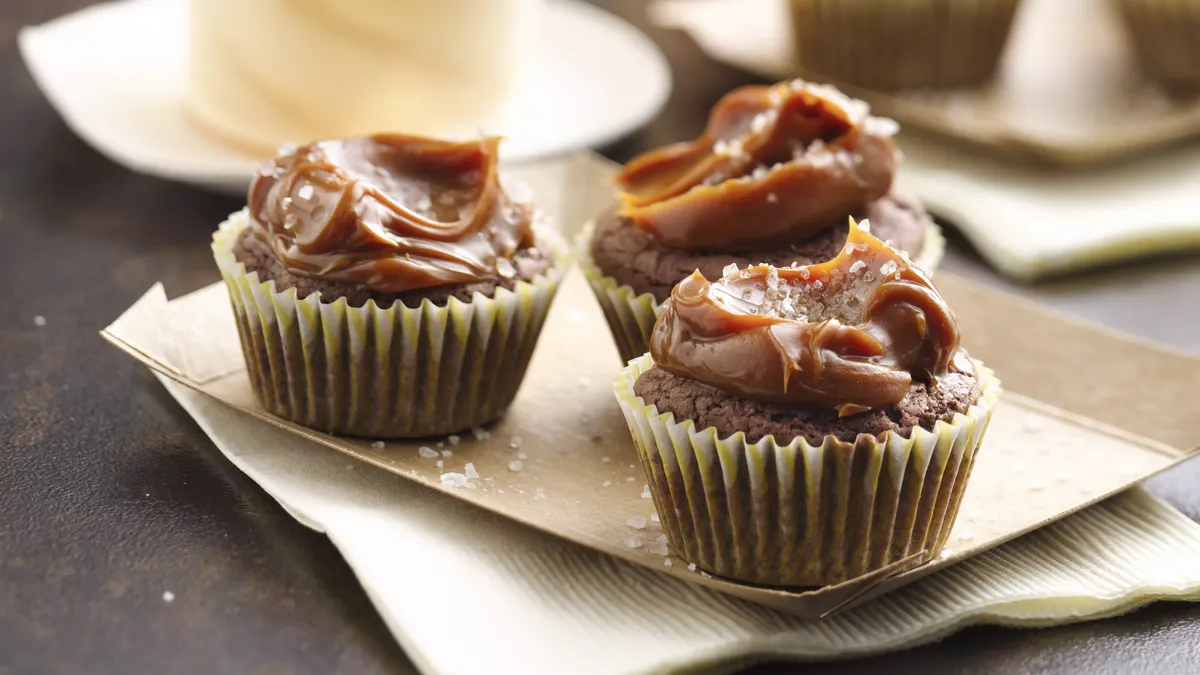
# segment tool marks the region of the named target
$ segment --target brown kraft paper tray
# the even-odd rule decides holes
[[[278,418],[263,410],[250,387],[227,293],[220,283],[170,301],[158,284],[101,333],[109,341],[159,373],[261,419],[383,469],[562,538],[703,586],[800,616],[820,617],[887,591],[1066,516],[1180,462],[1198,451],[1200,425],[1191,388],[1200,380],[1200,359],[1057,316],[1048,310],[946,274],[936,281],[958,316],[967,349],[997,371],[1007,391],[997,407],[946,550],[939,559],[910,558],[882,571],[819,590],[751,586],[689,570],[687,563],[665,552],[631,436],[612,392],[620,362],[605,320],[582,275],[575,269],[567,277],[552,308],[521,391],[506,417],[486,430],[486,439],[465,431],[456,445],[445,439],[379,442],[330,436]],[[563,225],[567,238],[610,201],[611,163],[583,152],[568,159],[513,169],[536,190],[541,205]],[[442,472],[464,473],[469,461],[480,476],[461,487],[443,486]],[[431,458],[418,453],[422,446],[453,454]],[[632,529],[626,521],[642,516],[646,528]]]

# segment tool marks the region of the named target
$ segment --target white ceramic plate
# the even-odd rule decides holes
[[[72,130],[108,158],[135,171],[231,194],[243,194],[259,160],[215,141],[190,124],[184,112],[187,17],[186,0],[123,0],[97,5],[19,32],[20,50],[35,81]],[[515,162],[609,142],[643,125],[662,107],[670,90],[670,72],[664,57],[647,37],[617,17],[575,0],[551,0],[544,9],[541,50],[497,117],[480,125],[489,132],[505,135],[504,160]]]

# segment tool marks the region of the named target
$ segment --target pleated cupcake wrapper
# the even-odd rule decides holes
[[[699,431],[692,420],[676,421],[671,413],[661,413],[634,393],[634,382],[654,364],[648,354],[630,362],[615,382],[615,392],[634,439],[668,543],[679,556],[715,575],[752,583],[785,586],[823,586],[851,579],[923,551],[935,556],[946,543],[982,439],[1002,388],[992,372],[976,362],[982,393],[980,400],[949,423],[938,421],[932,431],[917,427],[907,438],[890,431],[879,438],[862,434],[852,443],[829,436],[816,446],[801,438],[780,446],[771,436],[750,444],[742,432],[721,439],[713,427]]]
[[[264,407],[274,414],[319,430],[339,434],[384,438],[443,435],[485,424],[503,415],[518,391],[547,313],[569,261],[568,247],[553,233],[539,231],[539,239],[550,247],[557,260],[547,275],[517,284],[515,290],[500,289],[490,298],[478,293],[467,303],[452,297],[443,308],[427,300],[414,309],[397,302],[385,310],[370,299],[362,308],[349,307],[344,298],[322,304],[318,292],[298,299],[296,290],[277,291],[273,281],[264,282],[237,261],[232,251],[239,234],[249,223],[246,211],[233,214],[213,236],[213,251],[233,304],[250,380]]]
[[[1140,69],[1146,77],[1157,82],[1173,93],[1190,95],[1200,92],[1200,43],[1196,40],[1200,32],[1200,4],[1192,0],[1116,0],[1131,39]]]
[[[847,84],[890,90],[909,88],[973,86],[984,82],[994,74],[1008,37],[1019,0],[891,0],[884,2],[833,0],[789,0],[797,64],[804,72],[828,77]]]
[[[615,279],[604,274],[594,263],[591,252],[594,223],[584,225],[576,241],[577,261],[602,309],[618,349],[622,363],[627,363],[631,360],[648,352],[649,339],[659,310],[660,304],[652,294],[646,293],[639,294],[630,286],[621,284]],[[913,262],[930,274],[935,271],[943,256],[945,248],[945,240],[938,226],[928,223],[921,253]]]

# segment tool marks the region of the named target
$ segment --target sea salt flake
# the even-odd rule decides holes
[[[444,468],[444,461],[439,459],[436,463],[437,468],[442,469],[440,468]]]
[[[452,446],[456,445],[461,441],[461,437],[457,435],[451,435],[447,437],[447,442]]]
[[[518,460],[513,460],[508,463],[508,468],[510,471],[517,472],[521,471],[523,467],[522,461]]]
[[[669,555],[669,548],[668,548],[665,535],[660,535],[648,549],[650,553],[661,556],[665,556]]]
[[[886,276],[890,275],[897,271],[898,264],[894,261],[890,260],[882,264],[879,271],[881,275]]]
[[[644,529],[647,523],[647,519],[643,516],[633,516],[626,521],[626,526],[639,530]]]
[[[657,513],[653,513],[650,517],[650,521],[654,523],[661,523],[660,518],[658,514]]]
[[[478,479],[480,476],[477,471],[473,463],[469,462],[465,464],[464,471],[464,475],[469,479]]]
[[[446,458],[452,457],[453,453],[453,451],[446,449],[448,450],[443,450],[441,451],[441,455]]]
[[[308,201],[312,200],[315,195],[315,190],[311,184],[304,184],[298,189],[296,194],[298,198],[307,202]]]
[[[688,566],[688,570],[692,572],[695,572],[697,568],[695,564],[693,563],[689,563]]]
[[[730,278],[739,271],[738,265],[735,263],[731,263],[722,269],[722,274],[724,278]]]
[[[636,537],[628,537],[623,540],[623,544],[628,548],[633,549],[640,548],[643,544],[640,538]]]
[[[864,232],[869,233],[871,226],[869,220],[864,220],[859,224],[859,228]]]
[[[866,263],[862,260],[857,260],[849,267],[849,273],[853,274],[857,273],[866,267]]]
[[[642,494],[639,496],[643,499],[651,499],[652,496],[648,486],[643,486]]]
[[[453,472],[442,473],[440,477],[441,483],[443,487],[459,488],[467,484],[468,480],[467,476],[461,473]]]
[[[487,430],[481,427],[477,427],[473,429],[472,428],[471,432],[477,441],[487,440],[492,435]]]
[[[427,446],[421,446],[418,450],[419,456],[423,458],[435,458],[439,456],[439,453],[432,448]]]
[[[668,558],[668,559],[664,560],[664,566],[669,567],[673,566],[673,562],[672,560]]]

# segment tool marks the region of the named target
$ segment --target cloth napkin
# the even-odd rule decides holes
[[[1200,600],[1200,526],[1138,488],[873,601],[823,621],[806,621],[698,587],[553,538],[364,464],[349,463],[345,456],[259,421],[165,378],[164,385],[232,463],[255,481],[301,523],[326,534],[350,564],[383,619],[416,666],[424,673],[615,674],[720,671],[766,659],[812,660],[854,657],[928,643],[970,624],[1047,625],[1114,615],[1160,598]]]

